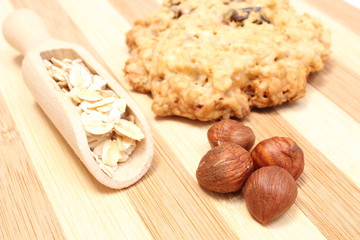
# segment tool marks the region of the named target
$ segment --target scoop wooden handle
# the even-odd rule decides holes
[[[7,42],[13,47],[20,52],[24,54],[31,50],[33,48],[44,42],[52,39],[47,31],[44,23],[40,16],[34,12],[30,10],[26,9],[20,9],[16,10],[7,16],[3,24],[3,34]]]

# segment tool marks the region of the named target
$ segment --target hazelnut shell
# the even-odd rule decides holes
[[[294,203],[296,199],[298,190],[295,180],[289,173],[289,172],[282,168],[277,166],[268,166],[256,170],[248,179],[243,189],[243,195],[248,209],[252,216],[259,222],[264,224],[280,216],[288,210]]]
[[[220,193],[225,193],[240,191],[244,185],[246,180],[251,174],[254,168],[250,153],[240,146],[236,144],[228,142],[225,142],[213,148],[204,155],[199,164],[196,174],[197,179],[200,185],[205,189]]]
[[[209,129],[207,133],[208,139],[211,146],[212,147],[219,145],[222,142],[232,142],[237,144],[241,146],[247,150],[250,150],[254,144],[255,140],[255,136],[251,128],[247,127],[242,123],[238,121],[230,119],[226,119],[216,123],[211,127]]]
[[[267,166],[277,166],[281,167],[285,169],[293,176],[295,180],[300,176],[304,169],[304,155],[302,150],[292,139],[284,137],[273,137],[262,141],[258,143],[252,151],[251,154],[254,162],[255,168],[259,168]]]

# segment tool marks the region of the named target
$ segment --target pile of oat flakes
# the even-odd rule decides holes
[[[95,160],[99,166],[108,176],[112,177],[117,167],[117,163],[126,161],[134,150],[136,146],[136,142],[144,138],[144,135],[141,130],[134,122],[134,116],[126,113],[127,104],[125,100],[121,98],[107,86],[107,81],[100,76],[91,72],[80,58],[74,60],[66,59],[60,60],[52,57],[50,60],[43,60],[46,67],[51,76],[66,95],[71,99],[79,113],[82,124],[86,133],[90,149]]]

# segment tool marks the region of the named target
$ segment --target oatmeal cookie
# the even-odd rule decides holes
[[[134,26],[127,34],[127,43],[130,49],[130,56],[124,70],[127,80],[136,91],[152,93],[153,101],[152,110],[158,115],[163,116],[176,115],[203,121],[233,117],[242,118],[248,114],[251,108],[261,108],[278,105],[304,97],[308,74],[322,69],[330,51],[330,34],[317,19],[306,14],[298,15],[287,0],[165,0],[159,10],[146,18],[135,22]]]

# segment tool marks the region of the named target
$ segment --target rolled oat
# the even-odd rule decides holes
[[[88,144],[95,161],[97,162],[99,166],[109,177],[113,176],[119,162],[125,162],[136,148],[136,141],[140,141],[145,137],[140,128],[134,122],[134,116],[126,113],[127,104],[125,100],[121,98],[107,86],[107,81],[97,74],[93,74],[81,59],[77,59],[73,60],[67,59],[60,60],[52,57],[50,60],[43,60],[44,63],[49,73],[64,93],[69,97],[79,113],[81,121],[87,136]]]

